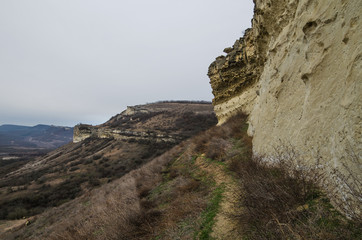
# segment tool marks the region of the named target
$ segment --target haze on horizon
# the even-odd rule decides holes
[[[250,27],[253,10],[253,1],[227,0],[223,1],[209,0],[156,0],[152,1],[142,0],[105,0],[64,0],[60,1],[48,0],[0,1],[0,124],[14,124],[25,125],[48,124],[72,126],[78,123],[100,124],[106,121],[112,116],[121,112],[129,105],[143,104],[160,100],[202,100],[211,101],[213,97],[207,74],[208,66],[227,46],[232,46],[236,39],[242,37],[242,31]]]

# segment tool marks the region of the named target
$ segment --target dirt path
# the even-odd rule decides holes
[[[0,221],[0,234],[7,232],[25,225],[26,223],[29,219],[22,219],[18,220],[8,220]]]
[[[237,199],[234,194],[241,190],[240,189],[237,184],[234,180],[231,175],[226,172],[224,166],[220,165],[215,162],[212,162],[205,159],[204,155],[197,158],[196,163],[202,170],[207,172],[213,176],[217,186],[224,186],[223,198],[221,202],[219,211],[215,218],[215,223],[213,227],[213,231],[211,236],[216,239],[229,240],[233,240],[242,239],[240,235],[237,230],[236,221],[231,219],[229,216],[235,212],[234,204]]]

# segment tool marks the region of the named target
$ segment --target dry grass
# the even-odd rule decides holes
[[[151,239],[157,237],[161,239],[191,239],[198,224],[198,218],[207,205],[209,192],[208,182],[201,177],[192,161],[193,152],[187,148],[188,144],[182,144],[121,178],[91,191],[80,197],[55,209],[49,210],[43,214],[34,222],[20,231],[4,236],[5,239],[13,239],[18,236],[22,239],[58,239],[62,240],[75,239]]]
[[[347,156],[349,160],[350,166],[343,162],[341,168],[331,168],[330,177],[331,186],[328,190],[329,197],[333,200],[334,205],[341,211],[345,213],[348,217],[362,223],[362,213],[361,209],[362,205],[362,189],[361,174],[360,170],[361,166],[361,158],[355,153],[351,150],[347,151]]]
[[[87,201],[87,207],[81,207],[83,211],[70,218],[63,219],[56,227],[49,237],[49,239],[140,239],[144,236],[152,233],[151,224],[160,213],[156,211],[148,211],[152,204],[146,202],[143,198],[147,191],[146,189],[150,189],[161,181],[162,177],[160,173],[164,165],[177,154],[179,153],[179,149],[175,148],[174,149],[140,168],[131,172],[120,179],[113,182],[91,194],[92,198]]]
[[[182,140],[192,136],[215,125],[217,121],[210,103],[186,102],[173,102],[169,103],[157,103],[140,106],[136,106],[140,111],[132,115],[117,115],[105,124],[95,127],[100,131],[122,130],[122,132],[141,132],[148,136],[147,138],[131,137],[128,141],[113,139],[101,139],[93,136],[77,143],[70,143],[58,149],[27,163],[13,160],[13,164],[0,164],[0,187],[0,219],[19,219],[39,214],[49,208],[61,205],[80,196],[94,188],[119,178],[132,170],[137,168],[165,152]],[[163,134],[175,141],[162,141],[153,134]]]
[[[150,239],[158,237],[158,239],[191,239],[201,224],[200,216],[206,207],[212,192],[211,179],[204,173],[200,171],[193,161],[194,156],[205,151],[210,157],[215,149],[222,153],[232,146],[226,139],[239,133],[228,128],[216,127],[176,147],[170,151],[138,169],[131,172],[120,179],[113,182],[102,188],[90,193],[91,198],[87,201],[86,208],[83,201],[76,208],[78,212],[60,220],[50,233],[48,239]]]
[[[240,225],[240,229],[248,239],[360,239],[361,235],[361,222],[357,220],[349,221],[333,208],[327,197],[317,185],[324,180],[324,175],[312,168],[302,168],[299,161],[286,161],[285,156],[289,154],[290,156],[297,157],[293,152],[290,152],[280,159],[275,159],[274,164],[266,163],[260,158],[241,159],[235,158],[229,167],[236,173],[242,184],[238,193],[240,197],[236,207],[241,210],[230,217],[239,221]]]
[[[316,183],[324,182],[325,177],[316,169],[303,166],[303,160],[293,148],[285,147],[276,150],[276,156],[272,165],[252,156],[251,138],[246,135],[246,115],[237,115],[222,126],[214,127],[179,145],[136,170],[130,172],[122,177],[57,208],[47,211],[26,228],[5,239],[15,239],[17,234],[20,239],[58,239],[62,240],[75,239],[130,239],[210,239],[215,217],[218,213],[219,203],[227,198],[221,198],[221,193],[215,198],[216,182],[214,176],[197,164],[197,156],[205,154],[205,161],[222,167],[223,171],[241,185],[233,189],[236,200],[234,207],[235,212],[228,215],[238,226],[237,232],[241,232],[246,239],[361,239],[361,220],[349,221],[336,211]],[[212,205],[212,214],[206,214],[210,209]],[[205,220],[205,215],[210,217]]]
[[[99,188],[86,193],[82,196],[57,208],[51,209],[39,216],[37,220],[26,227],[16,232],[1,236],[2,239],[12,239],[16,238],[25,239],[132,239],[139,239],[139,236],[147,235],[149,230],[140,226],[152,221],[157,214],[146,211],[147,207],[143,202],[142,195],[145,188],[151,189],[162,180],[161,170],[167,165],[169,161],[179,155],[181,150],[179,147],[176,147],[165,154],[158,157],[136,170],[132,171],[123,177],[110,183],[106,184]]]

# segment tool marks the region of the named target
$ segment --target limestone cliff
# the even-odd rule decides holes
[[[251,29],[246,31],[244,37],[237,41],[232,48],[225,49],[226,56],[219,57],[211,65],[208,73],[215,98],[213,104],[220,124],[240,109],[249,114],[249,126],[248,133],[253,136],[253,150],[256,155],[271,156],[274,148],[283,145],[293,146],[311,166],[318,159],[324,168],[339,168],[343,165],[347,165],[357,179],[361,180],[361,151],[362,79],[362,37],[361,24],[362,0],[315,1],[311,0],[254,0],[255,6]]]
[[[245,36],[236,41],[232,48],[227,48],[223,51],[228,54],[225,56],[220,56],[210,65],[208,73],[214,96],[213,102],[214,106],[214,110],[218,117],[220,124],[233,114],[232,113],[241,108],[245,111],[249,113],[256,97],[255,82],[260,77],[260,73],[263,65],[260,58],[257,53],[254,43],[254,38],[249,28],[246,32]]]

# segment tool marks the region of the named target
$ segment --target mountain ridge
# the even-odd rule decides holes
[[[0,149],[6,148],[5,152],[12,148],[27,148],[35,150],[37,149],[41,150],[54,149],[69,142],[72,138],[73,132],[73,128],[68,127],[40,124],[33,126],[25,126],[19,125],[5,124],[0,126]]]

